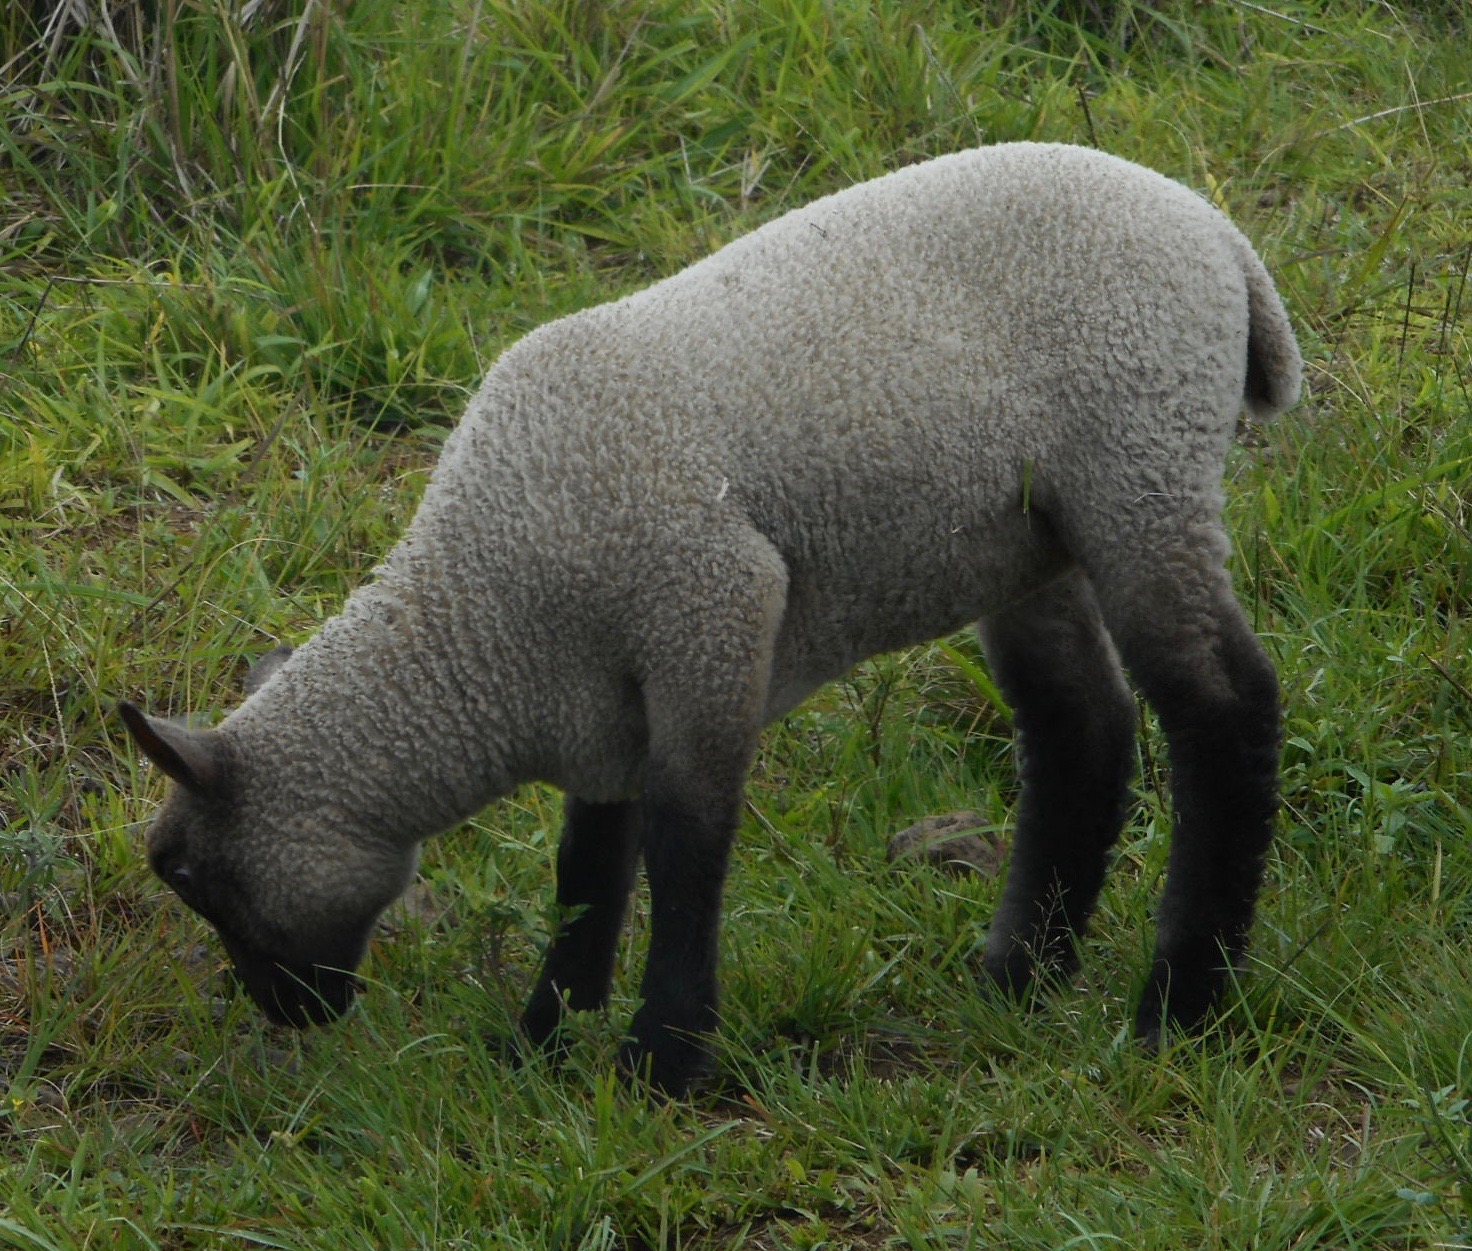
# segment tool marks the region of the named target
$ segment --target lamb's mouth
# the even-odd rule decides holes
[[[221,930],[220,936],[232,960],[239,981],[273,1024],[298,1028],[327,1024],[337,1019],[349,1008],[361,982],[350,970],[315,964],[300,964],[281,961],[255,949]]]

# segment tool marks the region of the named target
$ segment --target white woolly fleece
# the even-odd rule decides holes
[[[1026,594],[1075,565],[1125,596],[1135,569],[1154,568],[1183,542],[1220,546],[1221,467],[1243,404],[1266,416],[1297,397],[1301,362],[1283,307],[1253,249],[1220,212],[1183,186],[1122,160],[1077,147],[1017,143],[965,152],[919,164],[797,209],[639,294],[556,321],[527,336],[498,360],[447,445],[410,530],[370,584],[220,727],[236,759],[262,782],[260,819],[294,826],[313,808],[406,843],[443,829],[525,779],[544,778],[590,801],[632,795],[649,767],[740,775],[760,726],[865,656],[949,632]]]

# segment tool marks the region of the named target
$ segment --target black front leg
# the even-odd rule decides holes
[[[701,506],[692,513],[663,517],[648,592],[651,608],[641,620],[641,669],[648,744],[642,797],[644,857],[650,892],[650,941],[640,1006],[622,1057],[628,1070],[671,1096],[683,1096],[709,1067],[708,1037],[718,1025],[717,957],[723,888],[746,779],[767,704],[767,687],[785,606],[787,569],[768,541],[730,512]]]
[[[607,1003],[620,932],[637,871],[640,842],[641,806],[635,802],[594,804],[569,796],[566,802],[564,830],[558,853],[556,900],[564,919],[551,943],[521,1021],[522,1032],[534,1044],[545,1049],[555,1048],[564,1010],[598,1009]]]
[[[630,1071],[671,1096],[682,1097],[710,1066],[706,1038],[718,1027],[718,945],[723,887],[740,804],[740,791],[724,797],[655,778],[645,793],[645,861],[650,890],[651,924],[649,955],[642,986],[643,1004],[636,1014],[623,1060]]]

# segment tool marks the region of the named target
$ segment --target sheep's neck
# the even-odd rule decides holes
[[[454,620],[424,611],[422,603],[385,580],[361,589],[292,659],[289,665],[235,714],[236,732],[250,739],[246,754],[275,762],[274,786],[301,788],[303,805],[324,794],[362,820],[365,826],[396,842],[417,843],[466,819],[517,783],[506,758],[509,736],[500,731],[505,710],[486,672],[463,673],[466,639],[454,639]]]

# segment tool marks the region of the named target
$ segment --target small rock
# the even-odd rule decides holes
[[[1005,849],[1001,838],[976,811],[963,811],[927,817],[894,835],[888,843],[888,857],[892,863],[907,859],[918,859],[956,874],[975,873],[990,876],[998,876],[1005,856]]]
[[[416,878],[401,898],[387,910],[378,922],[378,933],[385,935],[397,934],[409,923],[429,931],[452,923],[452,903],[437,896],[432,885],[423,878]]]

